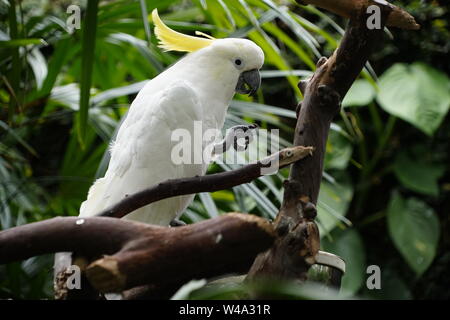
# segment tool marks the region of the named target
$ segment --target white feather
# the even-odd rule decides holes
[[[237,81],[242,70],[237,70],[233,64],[236,57],[244,60],[248,69],[260,69],[264,58],[261,49],[249,40],[239,39],[219,39],[209,46],[188,55],[170,68],[147,83],[134,100],[127,116],[118,132],[117,138],[111,145],[111,159],[105,177],[98,179],[90,188],[87,199],[81,206],[80,216],[93,216],[129,195],[168,179],[204,175],[208,164],[187,164],[175,165],[171,158],[171,150],[178,142],[170,140],[173,130],[182,128],[194,133],[194,121],[201,121],[203,131],[211,128],[222,130],[228,105],[234,94]],[[167,225],[175,218],[179,217],[193,199],[193,194],[164,200],[148,205],[129,214],[125,218],[158,225]]]

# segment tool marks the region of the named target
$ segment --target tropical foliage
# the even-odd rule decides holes
[[[108,164],[108,146],[135,95],[145,83],[181,57],[177,53],[164,52],[157,47],[149,14],[156,5],[163,20],[172,28],[189,34],[197,30],[218,37],[246,37],[257,43],[265,52],[266,60],[262,71],[263,85],[256,98],[237,96],[230,107],[225,127],[256,121],[263,129],[280,129],[280,147],[290,146],[295,122],[295,104],[302,98],[297,86],[299,79],[309,77],[315,69],[315,61],[322,55],[329,56],[336,47],[346,25],[343,19],[291,1],[261,0],[230,0],[94,1],[2,0],[0,7],[0,224],[3,229],[60,215],[76,215],[92,181],[103,174]],[[386,33],[386,46],[380,49],[355,83],[343,103],[342,111],[333,123],[328,142],[324,174],[318,206],[318,222],[321,232],[323,249],[341,255],[347,262],[347,272],[343,280],[344,294],[383,298],[441,297],[449,291],[436,281],[450,261],[448,239],[442,236],[448,231],[449,191],[448,151],[450,92],[448,6],[438,2],[406,1],[402,3],[418,18],[424,29],[417,33],[393,30]],[[289,170],[283,169],[276,175],[263,177],[249,184],[218,192],[199,194],[182,219],[191,223],[232,211],[239,211],[274,218],[282,199],[282,182]],[[52,257],[44,256],[0,267],[0,297],[38,298],[51,297]],[[382,271],[382,291],[365,290],[366,267],[372,264],[379,265]],[[81,28],[72,30],[67,23],[71,13],[65,10],[74,3],[82,9]],[[287,284],[283,289],[288,297],[305,297],[305,292]],[[197,297],[223,297],[223,291],[207,291],[197,291]],[[231,170],[232,166],[215,164],[210,167],[209,172]]]

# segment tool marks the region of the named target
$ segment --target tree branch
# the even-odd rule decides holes
[[[370,1],[364,0],[296,0],[299,4],[306,5],[310,4],[334,13],[346,18],[350,18],[359,12],[361,8],[371,4],[379,4],[388,3],[390,6],[392,11],[387,19],[386,24],[387,27],[398,27],[396,28],[415,30],[420,29],[420,25],[416,23],[415,19],[406,11],[383,0],[374,0]]]
[[[271,226],[265,220],[253,216],[236,214],[180,228],[166,228],[105,217],[103,216],[121,217],[134,210],[156,201],[175,196],[206,191],[215,191],[252,181],[263,174],[263,169],[269,167],[276,169],[286,166],[312,154],[313,147],[299,147],[287,148],[260,161],[232,171],[200,177],[169,180],[130,196],[102,213],[100,217],[61,217],[17,227],[0,232],[0,263],[6,263],[48,253],[70,251],[91,261],[105,254],[111,255],[94,262],[86,270],[87,277],[95,288],[103,291],[120,290],[143,285],[170,293],[185,281],[197,276],[206,277],[230,272],[247,271],[257,252],[267,248],[273,237]],[[67,290],[61,287],[67,276],[63,268],[57,278],[59,285],[58,290],[63,298],[67,296]],[[185,267],[182,275],[176,275],[180,263]],[[96,292],[89,292],[89,297],[94,297]],[[170,266],[172,260],[180,262]]]
[[[129,196],[125,198],[116,204],[100,213],[99,216],[112,217],[120,218],[133,211],[144,206],[157,201],[176,196],[205,192],[212,192],[229,188],[242,184],[250,182],[263,175],[262,170],[271,164],[275,168],[281,168],[293,163],[312,154],[313,148],[311,147],[296,146],[291,148],[284,149],[256,163],[247,165],[235,170],[208,175],[177,179],[171,179]]]
[[[16,227],[0,232],[0,263],[4,264],[42,254],[64,251],[73,251],[83,256],[97,258],[104,254],[109,254],[87,266],[86,275],[92,285],[101,292],[116,292],[148,283],[153,286],[174,289],[191,279],[216,276],[226,273],[240,272],[248,270],[256,254],[268,248],[273,241],[274,233],[271,224],[264,219],[252,215],[232,213],[195,224],[175,228],[163,227],[104,217],[79,218],[75,217],[60,217]]]
[[[372,1],[361,0],[331,1],[303,1],[317,4],[332,11],[343,4],[352,5],[350,17],[350,21],[340,45],[329,59],[322,57],[317,64],[317,69],[311,79],[299,82],[299,87],[304,95],[304,100],[298,105],[298,117],[295,132],[294,145],[310,145],[315,147],[314,155],[303,160],[301,164],[297,163],[292,164],[289,180],[284,183],[285,189],[283,202],[274,224],[278,235],[271,249],[257,257],[248,275],[248,279],[264,276],[265,277],[287,278],[303,281],[310,266],[315,262],[315,258],[320,246],[320,240],[319,231],[314,221],[316,214],[316,206],[322,175],[326,143],[331,122],[340,109],[340,103],[354,81],[362,70],[374,48],[380,41],[383,34],[383,28],[391,12],[395,11],[392,5],[382,0]],[[368,29],[366,22],[369,16],[366,9],[370,4],[376,4],[380,9],[381,17],[381,27],[377,29]]]
[[[115,252],[121,248],[123,244],[129,241],[144,230],[144,225],[139,223],[126,221],[126,223],[118,219],[94,217],[90,218],[66,217],[57,217],[50,219],[24,225],[5,230],[0,232],[0,264],[10,263],[14,261],[26,259],[33,256],[57,252],[72,251],[82,253],[87,256],[97,256],[101,254],[110,254]]]
[[[269,247],[274,237],[274,232],[270,223],[265,220],[252,215],[236,214],[229,214],[225,216],[186,226],[174,228],[161,228],[149,234],[145,239],[128,244],[125,248],[112,256],[108,256],[92,263],[86,270],[87,276],[99,291],[108,292],[126,289],[149,283],[155,286],[167,286],[172,285],[176,287],[192,279],[210,277],[226,273],[247,271],[257,253]]]

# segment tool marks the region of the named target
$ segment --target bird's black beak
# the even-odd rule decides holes
[[[261,84],[261,79],[260,75],[259,70],[255,69],[247,71],[241,73],[238,80],[236,88],[236,92],[238,93],[245,94],[254,95],[260,86]]]

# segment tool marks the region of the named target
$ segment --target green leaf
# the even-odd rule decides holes
[[[15,46],[10,48],[12,60],[12,68],[9,81],[15,96],[16,97],[11,96],[9,104],[8,114],[8,118],[11,123],[18,103],[17,102],[20,89],[21,62],[18,47]],[[9,31],[9,36],[11,41],[15,41],[18,37],[18,29],[16,11],[15,1],[10,0],[9,11],[8,9]]]
[[[331,183],[327,181],[323,180],[321,184],[317,206],[319,226],[321,236],[325,235],[335,228],[338,223],[344,223],[351,226],[351,222],[345,218],[346,213],[353,195],[353,189],[346,176],[340,177],[337,173],[338,182]]]
[[[416,198],[403,199],[399,193],[395,192],[392,196],[387,211],[387,219],[389,234],[396,247],[408,264],[416,273],[419,276],[425,272],[432,262],[436,254],[440,231],[439,221],[434,211],[424,202]]]
[[[200,280],[192,280],[185,284],[177,290],[177,292],[169,299],[174,300],[185,300],[189,298],[190,294],[194,291],[199,289],[205,286],[207,283],[206,279],[202,279]]]
[[[402,184],[402,185],[411,190],[423,194],[437,197],[439,193],[438,179],[442,176],[445,171],[445,165],[437,165],[424,162],[424,160],[420,158],[413,159],[406,154],[406,152],[402,152],[397,155],[394,164],[394,171],[396,176]]]
[[[145,0],[140,0],[140,5],[141,9],[142,19],[146,36],[148,43],[150,43],[151,39],[151,33],[149,24],[148,19],[148,12]]]
[[[297,41],[295,41],[291,38],[273,23],[266,23],[263,28],[266,30],[292,50],[299,58],[313,70],[315,69],[315,64],[308,53],[300,46],[298,45]]]
[[[40,96],[44,96],[50,93],[52,89],[55,84],[57,77],[60,73],[63,66],[68,59],[72,58],[76,52],[80,49],[79,45],[74,44],[70,38],[66,38],[68,39],[63,39],[58,42],[48,64],[48,72],[44,81],[41,89],[39,93]]]
[[[332,240],[328,240],[327,238],[322,239],[322,248],[328,252],[335,254],[343,258],[346,263],[346,272],[342,279],[341,290],[347,294],[355,294],[361,287],[365,281],[366,275],[365,259],[366,261],[364,244],[360,235],[355,229],[347,229],[345,230],[335,230],[332,234]]]
[[[125,86],[123,86],[109,89],[99,93],[92,97],[91,101],[93,105],[97,105],[108,100],[114,99],[120,97],[128,95],[135,94],[141,90],[149,80],[145,80],[143,81],[138,82]]]
[[[407,284],[402,280],[402,275],[398,273],[395,269],[386,265],[380,265],[381,273],[381,290],[369,290],[368,288],[364,288],[363,293],[363,300],[366,296],[370,299],[385,300],[410,300],[413,298],[409,288]]]
[[[24,140],[10,127],[4,122],[0,120],[0,128],[7,132],[21,145],[28,151],[32,154],[37,157],[38,155],[36,151]]]
[[[29,38],[27,39],[16,39],[12,40],[0,41],[0,47],[5,47],[9,48],[16,47],[31,45],[38,45],[42,44],[44,45],[48,44],[43,39],[35,38]]]
[[[420,63],[415,63],[410,65],[402,64],[396,64],[387,70],[380,78],[377,100],[385,111],[402,119],[410,123],[431,137],[442,122],[450,107],[450,79],[443,73],[427,65]]]
[[[40,52],[38,48],[35,48],[28,54],[27,59],[29,64],[35,76],[36,82],[36,86],[38,90],[41,88],[46,78],[48,73],[48,69],[47,62],[44,57],[42,53]]]
[[[308,70],[284,70],[286,71],[278,70],[264,70],[260,71],[261,78],[274,78],[292,76],[303,77],[307,78],[312,76],[313,72],[312,72]]]
[[[97,26],[97,22],[98,0],[90,0],[87,5],[87,11],[83,28],[82,47],[82,66],[81,70],[80,93],[79,122],[78,132],[80,141],[83,146],[88,118],[89,103],[90,97],[90,92],[92,77]]]
[[[136,48],[145,59],[149,61],[154,68],[159,72],[163,72],[164,68],[162,64],[155,55],[153,51],[149,49],[146,42],[133,36],[129,34],[123,33],[114,33],[109,35],[106,39],[107,42],[115,44],[122,42],[123,43],[127,43],[132,46]]]
[[[278,18],[286,24],[290,29],[297,37],[308,45],[308,46],[317,57],[321,56],[317,49],[320,45],[316,39],[296,21],[286,9],[285,7],[278,7],[273,1],[267,0],[262,0],[263,4],[264,3],[278,14]]]
[[[215,203],[210,193],[206,192],[202,193],[199,193],[199,197],[205,208],[210,217],[217,217],[219,216],[219,212]]]
[[[360,80],[356,80],[346,95],[342,103],[343,107],[356,106],[365,106],[372,102],[375,97],[376,93],[374,88],[368,81],[363,79],[358,79]]]
[[[342,170],[346,168],[351,157],[353,150],[352,146],[348,139],[337,131],[331,130],[329,135],[326,148],[325,161],[325,169],[337,169]]]
[[[256,112],[261,113],[265,113],[285,117],[289,118],[296,119],[296,115],[295,111],[289,110],[284,108],[273,106],[252,102],[249,102],[237,100],[232,100],[230,107],[234,109],[241,110]]]

